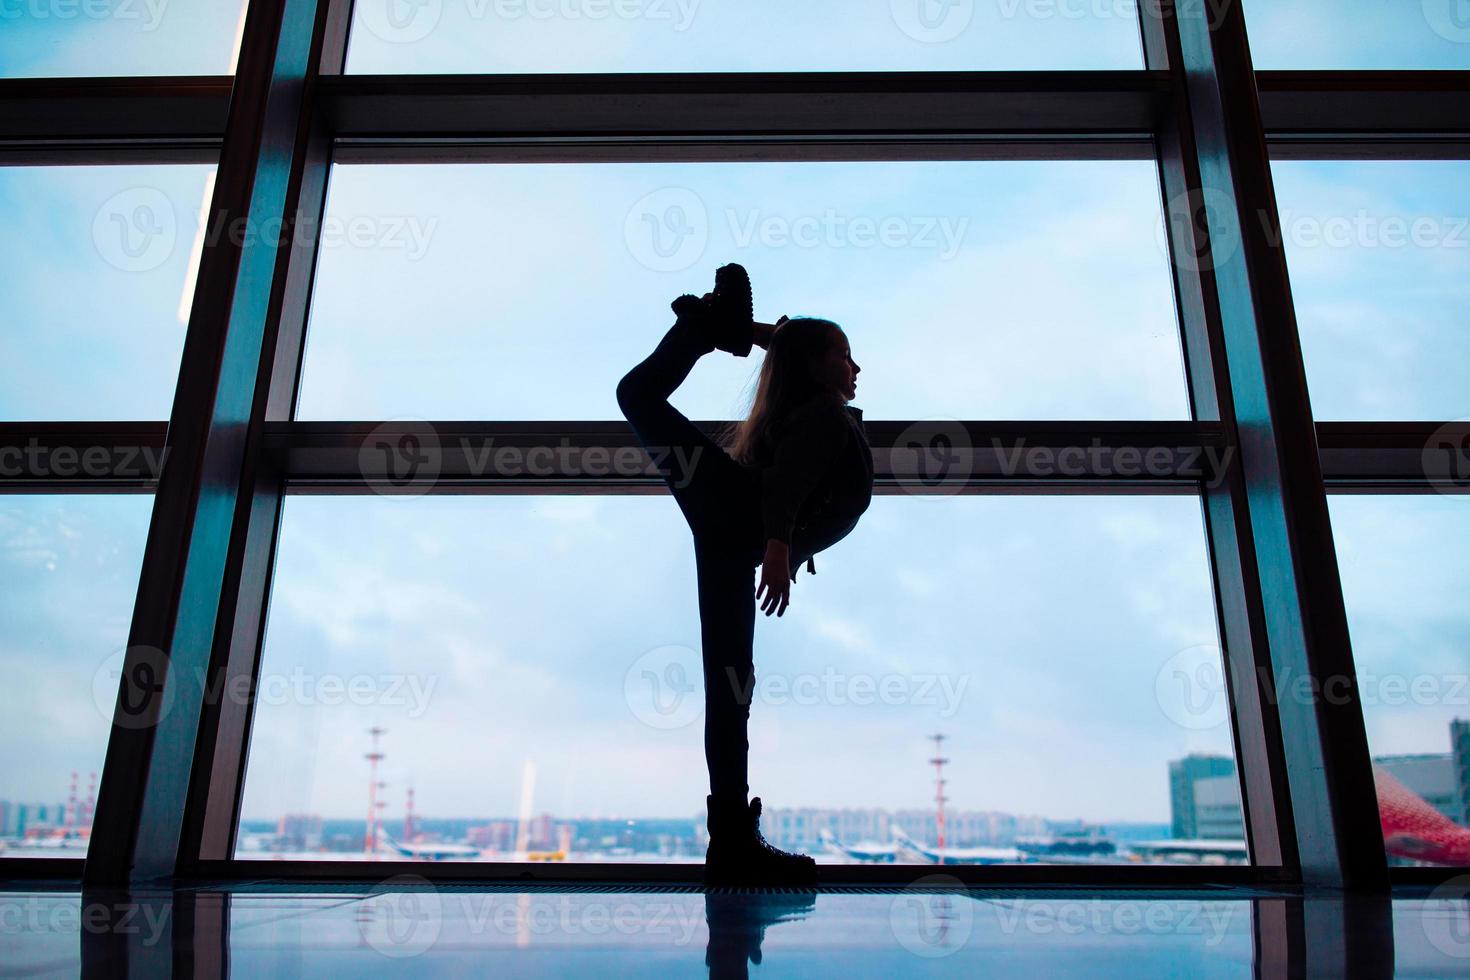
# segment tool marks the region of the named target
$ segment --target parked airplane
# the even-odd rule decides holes
[[[988,865],[1021,863],[1027,861],[1027,855],[1015,848],[986,847],[946,848],[942,851],[918,843],[895,826],[892,832],[900,850],[917,857],[920,862],[950,864]]]
[[[899,848],[897,844],[885,844],[869,841],[861,842],[851,845],[844,844],[825,828],[819,831],[819,839],[828,851],[862,863],[894,863],[898,856]]]
[[[25,855],[33,853],[52,855],[59,853],[86,856],[90,839],[75,830],[56,830],[43,834],[28,835],[22,838],[11,838],[0,840],[0,851],[16,855]]]
[[[405,843],[397,841],[380,825],[377,829],[377,836],[380,846],[385,844],[402,856],[430,861],[449,860],[468,860],[476,858],[480,855],[482,849],[473,845],[435,842],[427,843]]]

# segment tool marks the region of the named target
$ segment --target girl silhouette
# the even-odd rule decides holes
[[[664,479],[691,528],[695,550],[705,696],[705,750],[710,782],[705,883],[813,883],[816,863],[809,856],[777,850],[759,834],[760,797],[747,801],[748,720],[754,684],[753,635],[756,602],[766,615],[782,616],[789,604],[794,571],[803,561],[814,575],[814,555],[847,536],[870,503],[874,465],[860,410],[850,405],[859,371],[842,328],[827,319],[782,317],[773,325],[753,321],[749,279],[743,268],[732,263],[717,270],[714,290],[701,298],[685,294],[671,303],[677,319],[650,355],[629,371],[616,386],[619,406]],[[717,348],[744,358],[756,343],[766,350],[749,416],[720,432],[721,445],[694,425],[667,401],[701,356]],[[761,566],[759,589],[752,582],[755,566]]]

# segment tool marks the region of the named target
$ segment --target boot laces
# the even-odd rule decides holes
[[[751,802],[750,808],[751,816],[751,825],[754,846],[769,858],[804,864],[811,860],[808,856],[782,850],[771,843],[764,837],[760,830],[760,815],[762,806],[759,797],[754,797]]]

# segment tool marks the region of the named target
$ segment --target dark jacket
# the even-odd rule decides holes
[[[870,503],[873,483],[873,459],[860,408],[824,400],[813,400],[792,411],[772,429],[772,447],[763,461],[761,476],[762,515],[765,538],[785,541],[791,550],[793,569],[805,558],[809,573],[816,573],[812,556],[849,534]]]

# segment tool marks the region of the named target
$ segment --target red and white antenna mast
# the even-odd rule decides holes
[[[97,772],[89,772],[89,788],[81,823],[89,829],[93,821],[96,803]]]
[[[942,741],[947,737],[943,734],[935,734],[928,737],[935,742],[935,756],[929,760],[935,767],[935,799],[937,810],[937,849],[939,853],[939,864],[944,864],[945,826],[944,805],[947,799],[944,793],[945,780],[942,776],[943,766],[950,761],[942,755]]]
[[[379,747],[379,737],[386,733],[386,729],[375,726],[367,730],[372,739],[372,750],[364,756],[370,764],[369,805],[364,845],[366,854],[375,853],[377,845],[376,834],[379,811],[382,807],[377,798],[378,789],[384,785],[378,779],[378,764],[385,758]]]
[[[413,809],[414,791],[411,786],[407,788],[407,800],[403,826],[403,838],[405,842],[412,842],[414,839],[414,813]]]
[[[79,809],[78,792],[78,774],[75,770],[70,775],[70,785],[64,820],[64,826],[68,831],[76,827]]]

